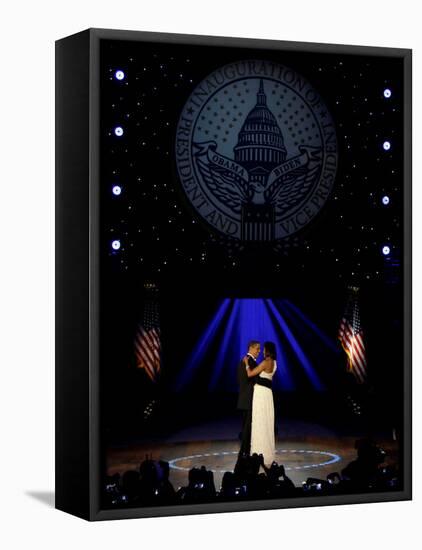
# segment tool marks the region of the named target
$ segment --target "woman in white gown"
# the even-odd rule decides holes
[[[275,458],[275,436],[274,413],[274,403],[272,387],[272,378],[277,368],[276,359],[276,350],[273,342],[265,342],[264,347],[264,360],[253,369],[247,368],[248,377],[258,376],[253,390],[252,413],[251,438],[250,454],[262,454],[265,466],[270,467]]]

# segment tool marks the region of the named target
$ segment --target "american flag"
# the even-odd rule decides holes
[[[138,325],[134,343],[136,362],[137,368],[144,368],[146,373],[153,382],[157,381],[160,372],[161,364],[161,348],[158,305],[156,300],[150,299],[145,302],[142,322]]]
[[[363,332],[361,327],[358,300],[358,287],[349,287],[350,292],[344,315],[341,320],[338,337],[344,350],[347,354],[348,370],[353,373],[356,379],[360,383],[364,383],[367,378],[367,363],[365,347],[363,336]]]

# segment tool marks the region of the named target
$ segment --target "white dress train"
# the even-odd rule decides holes
[[[272,389],[255,382],[253,391],[252,412],[251,439],[251,443],[250,454],[256,453],[264,456],[264,464],[269,467],[275,459],[275,440],[274,417],[274,402]],[[276,362],[274,362],[274,368],[272,373],[262,372],[257,376],[271,380],[277,368]]]

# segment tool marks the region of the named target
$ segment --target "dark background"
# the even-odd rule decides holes
[[[193,410],[198,419],[234,411],[236,395],[220,387],[210,396],[207,391],[208,371],[204,367],[183,397],[170,391],[187,355],[208,322],[219,301],[227,297],[289,298],[335,341],[350,283],[360,287],[360,310],[368,357],[367,422],[401,425],[403,362],[403,281],[402,277],[403,213],[403,61],[384,57],[308,53],[103,40],[101,46],[101,384],[102,427],[105,442],[129,439],[146,433],[154,438],[191,419]],[[322,96],[336,124],[339,154],[336,182],[328,201],[313,221],[277,250],[270,246],[240,246],[211,233],[185,202],[177,177],[173,153],[176,127],[181,110],[194,87],[213,70],[232,61],[249,58],[268,59],[292,67],[305,77]],[[351,388],[359,392],[345,372],[345,357],[339,350],[337,372],[331,367],[325,373],[328,390],[319,396],[299,377],[295,394],[282,396],[286,414],[305,416],[320,415],[347,422],[344,397]],[[143,371],[134,368],[133,337],[143,311],[145,281],[153,281],[159,288],[163,354],[161,384],[152,384]],[[154,430],[142,423],[144,407],[153,397],[159,402]],[[125,127],[124,137],[116,138],[112,129],[117,125]],[[123,69],[127,78],[120,82],[113,76],[116,69]],[[116,198],[111,191],[113,184],[122,185],[123,193]],[[122,245],[118,252],[111,249],[111,240],[120,238]],[[383,244],[389,244],[392,253],[386,257],[381,252]],[[385,138],[393,143],[390,152],[381,148]],[[386,86],[392,90],[392,97],[386,100],[382,94]],[[391,197],[389,206],[382,205],[383,194]]]

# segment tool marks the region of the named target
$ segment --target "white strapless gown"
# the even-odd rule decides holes
[[[256,453],[263,455],[265,465],[269,467],[275,459],[275,437],[274,414],[274,406],[273,393],[271,389],[255,383],[253,391],[252,412],[251,439],[251,445],[250,454]],[[272,379],[277,368],[276,362],[274,362],[274,368],[272,374],[262,371],[258,376],[263,378]]]

